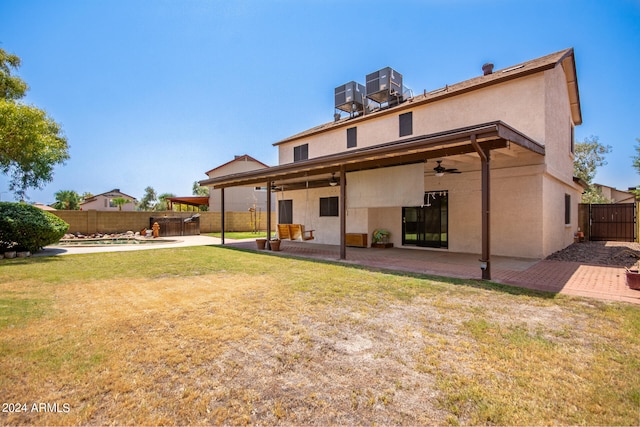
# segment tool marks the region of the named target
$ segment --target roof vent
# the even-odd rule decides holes
[[[485,63],[482,67],[483,73],[485,76],[493,73],[494,64],[492,63]]]
[[[350,82],[335,88],[335,108],[350,114],[356,113],[364,111],[365,101],[365,86],[354,81]]]
[[[403,95],[403,75],[389,67],[387,67],[366,76],[366,97],[380,104],[387,103],[390,105],[396,104],[402,101]]]

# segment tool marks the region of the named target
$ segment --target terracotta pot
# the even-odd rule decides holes
[[[626,273],[626,282],[629,288],[635,290],[640,290],[640,272],[632,270],[627,270]]]
[[[257,248],[261,250],[264,250],[266,246],[266,239],[256,239]]]
[[[281,241],[279,240],[271,240],[270,242],[270,246],[272,251],[280,251],[280,245]]]

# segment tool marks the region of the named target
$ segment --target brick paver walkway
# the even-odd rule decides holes
[[[640,304],[640,291],[631,289],[627,286],[624,268],[611,266],[589,265],[573,262],[522,259],[503,257],[492,257],[492,281],[505,284],[532,289],[557,293]],[[459,254],[441,251],[431,251],[394,248],[390,249],[354,248],[347,248],[347,259],[340,262],[393,270],[467,279],[481,279],[481,273],[477,254]],[[290,255],[335,261],[339,261],[339,246],[283,241],[281,245],[281,252],[274,254]],[[254,241],[235,242],[228,245],[250,249],[257,249]]]

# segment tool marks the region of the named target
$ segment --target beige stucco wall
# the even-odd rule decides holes
[[[424,196],[424,176],[425,168],[424,163],[367,170],[349,173],[347,177],[347,199],[349,208],[378,207],[413,206],[422,204]]]
[[[542,196],[543,189],[542,164],[525,167],[492,169],[491,174],[491,239],[492,254],[530,258],[541,258],[545,256],[542,231],[544,224]],[[479,171],[460,174],[446,174],[442,177],[436,177],[429,173],[424,177],[424,189],[415,189],[421,200],[412,206],[421,205],[424,191],[436,191],[447,190],[449,197],[449,251],[467,253],[481,253],[481,183]],[[307,229],[314,229],[315,240],[308,244],[340,244],[340,228],[339,217],[319,217],[319,197],[339,196],[339,187],[328,187],[320,189],[286,191],[277,195],[278,200],[293,200],[293,222],[304,224]],[[382,207],[352,208],[348,198],[347,205],[346,232],[351,233],[367,233],[371,243],[371,233],[378,228],[385,228],[391,232],[391,241],[397,248],[402,245],[402,205]],[[347,176],[347,188],[355,183]]]
[[[543,184],[545,196],[543,202],[543,209],[542,214],[544,231],[543,250],[545,256],[560,250],[573,243],[574,233],[578,231],[578,205],[581,195],[581,188],[576,185],[571,186],[559,180],[551,174],[546,173],[543,177]],[[571,224],[565,225],[565,194],[571,195]]]
[[[531,258],[542,258],[570,244],[577,229],[578,204],[581,190],[573,181],[573,155],[570,150],[572,121],[566,81],[562,66],[556,68],[432,103],[411,107],[405,110],[371,115],[369,120],[354,120],[337,129],[278,145],[280,164],[293,162],[293,147],[309,143],[309,158],[346,151],[346,128],[358,126],[357,140],[359,148],[398,140],[398,115],[409,111],[413,111],[413,135],[429,134],[497,120],[501,120],[544,146],[547,154],[543,156],[520,149],[491,155],[491,254]],[[394,245],[401,246],[402,206],[418,205],[424,191],[447,190],[449,195],[449,252],[481,253],[481,188],[479,159],[470,162],[467,156],[465,173],[447,174],[441,178],[433,176],[431,161],[424,165],[424,185],[411,184],[418,195],[414,203],[409,203],[398,194],[410,186],[395,179],[381,180],[377,178],[391,172],[391,168],[347,174],[347,232],[365,232],[370,235],[375,228],[385,228],[391,231]],[[296,208],[304,201],[306,223],[313,225],[319,238],[314,242],[339,244],[339,218],[322,219],[321,227],[318,218],[318,197],[339,194],[339,188],[314,190],[303,197],[292,191],[294,222],[303,222],[302,218],[296,216]],[[564,194],[570,194],[572,199],[571,224],[564,225]],[[378,197],[381,185],[390,198],[381,204]]]
[[[251,208],[266,212],[267,208],[266,200],[267,198],[266,190],[256,190],[255,186],[249,187],[234,187],[225,189],[225,210],[228,212],[244,212]],[[247,159],[243,159],[230,162],[221,167],[214,169],[207,174],[211,178],[249,171],[266,168],[263,164]],[[216,190],[210,189],[209,210],[213,212],[221,212],[221,189]]]
[[[399,140],[399,115],[409,111],[413,111],[413,135],[430,134],[498,120],[505,122],[541,144],[545,144],[545,75],[541,73],[501,84],[418,106],[405,110],[372,114],[369,120],[354,120],[337,129],[279,145],[279,164],[291,163],[293,159],[293,147],[309,143],[309,159],[339,152],[348,151],[346,147],[346,129],[357,126],[357,144],[358,148]]]
[[[121,195],[115,194],[111,197],[109,197],[102,195],[96,196],[95,200],[81,204],[81,208],[84,210],[113,211],[111,212],[119,211],[129,211],[127,212],[135,211],[135,201]],[[117,197],[121,197],[131,201],[123,205],[120,210],[118,206],[109,206],[109,200]]]

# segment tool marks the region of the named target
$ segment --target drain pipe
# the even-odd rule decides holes
[[[471,135],[471,144],[480,157],[481,163],[481,172],[482,202],[481,212],[482,216],[482,253],[480,261],[483,280],[491,280],[490,240],[490,149],[485,150],[481,148],[476,139],[476,135]]]

